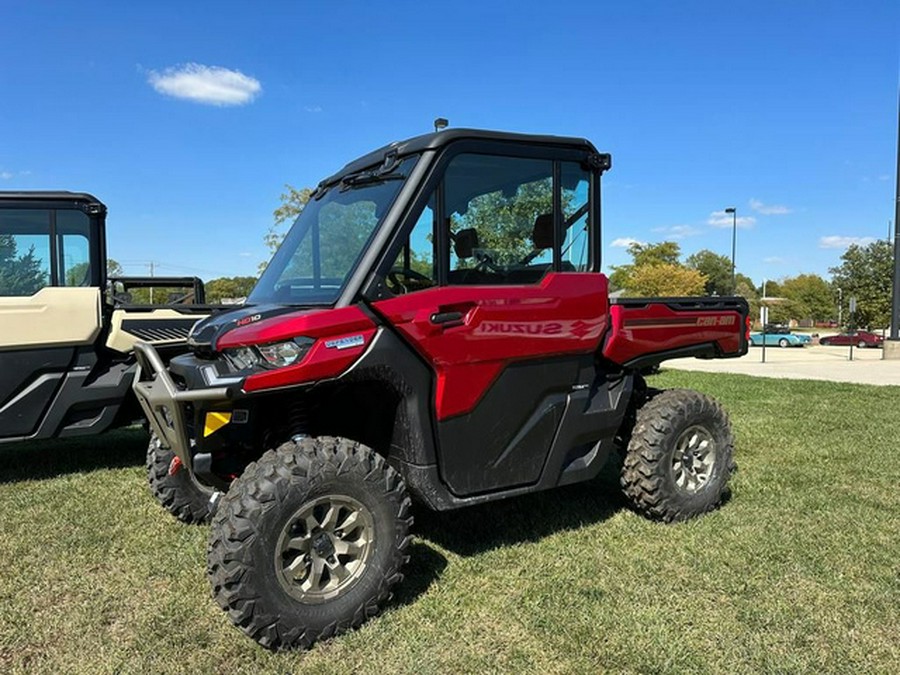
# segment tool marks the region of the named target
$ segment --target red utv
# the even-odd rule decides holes
[[[358,625],[378,611],[401,578],[410,538],[412,500],[434,510],[452,509],[593,479],[613,452],[623,452],[622,487],[634,509],[651,518],[670,522],[701,514],[719,505],[732,470],[733,437],[727,417],[718,403],[692,390],[649,390],[638,371],[672,357],[737,357],[747,352],[748,307],[741,297],[609,299],[601,264],[600,178],[612,160],[584,139],[453,129],[394,143],[354,161],[320,184],[243,307],[199,322],[188,338],[193,353],[173,359],[167,369],[149,345],[137,348],[143,371],[135,389],[160,440],[177,455],[169,473],[191,477],[183,483],[220,490],[209,546],[209,572],[216,600],[242,630],[268,648],[301,647]]]

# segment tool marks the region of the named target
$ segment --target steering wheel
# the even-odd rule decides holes
[[[476,257],[476,262],[475,269],[482,272],[489,271],[498,274],[502,274],[506,271],[502,267],[495,264],[489,255],[482,253]]]
[[[401,277],[407,282],[414,281],[422,283],[423,287],[434,286],[434,281],[431,277],[412,269],[406,269],[398,267],[390,268],[390,270],[386,276],[386,281],[389,289],[395,293],[408,293],[407,284],[401,281]]]

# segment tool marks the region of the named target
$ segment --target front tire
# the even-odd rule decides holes
[[[208,570],[215,600],[237,626],[264,647],[275,650],[308,647],[318,640],[350,630],[376,614],[389,598],[392,587],[402,579],[401,568],[408,558],[411,503],[401,476],[370,448],[344,438],[320,437],[286,443],[248,466],[222,499],[214,516],[208,554]]]
[[[736,466],[733,461],[733,437],[729,420],[722,406],[711,398],[693,390],[665,390],[651,399],[637,411],[636,419],[621,474],[621,484],[632,509],[651,519],[667,522],[684,520],[713,510],[721,503],[727,491],[727,483]]]
[[[778,343],[779,347],[784,348],[786,348],[790,346],[790,342],[785,338],[781,338]]]
[[[863,349],[868,347],[868,343],[864,341],[860,340],[857,345],[858,349]]]
[[[152,431],[147,453],[146,465],[151,492],[160,505],[181,521],[189,524],[209,522],[210,516],[210,500],[215,490],[199,483],[190,471],[182,467],[173,475],[170,475],[170,468],[176,456],[172,450],[163,446],[156,434]]]

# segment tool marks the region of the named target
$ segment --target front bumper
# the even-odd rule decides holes
[[[150,344],[139,342],[133,346],[138,365],[134,380],[133,389],[145,413],[152,428],[165,446],[169,447],[180,459],[185,468],[193,472],[193,442],[188,433],[188,426],[186,420],[186,406],[201,402],[225,403],[230,399],[228,387],[215,387],[202,389],[180,390],[176,385],[159,355]]]

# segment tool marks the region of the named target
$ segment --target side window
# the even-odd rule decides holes
[[[565,233],[561,254],[561,271],[583,272],[588,270],[590,244],[590,218],[589,197],[590,174],[577,163],[563,162],[561,166],[561,201],[563,213],[563,228]]]
[[[19,210],[0,210],[0,296],[30,296],[50,283],[50,210]]]
[[[460,154],[451,161],[444,176],[444,223],[449,226],[450,251],[448,280],[450,284],[525,284],[538,282],[553,265],[553,162],[549,160],[470,154]]]
[[[67,209],[56,211],[57,252],[59,285],[64,286],[91,286],[90,247],[89,243],[90,231],[90,218],[81,211]]]
[[[390,291],[397,295],[423,290],[437,285],[435,259],[436,240],[434,235],[435,217],[433,199],[426,205],[388,273],[386,283]]]

